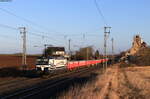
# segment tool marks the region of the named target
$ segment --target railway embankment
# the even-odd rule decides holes
[[[5,96],[9,98],[16,97],[30,97],[31,94],[31,97],[37,97],[40,99],[39,97],[41,97],[45,96],[46,98],[51,96],[53,97],[64,90],[70,86],[75,83],[82,84],[87,82],[88,81],[93,81],[93,80],[98,74],[94,72],[98,69],[101,70],[101,66],[96,66],[98,67],[93,66],[95,67],[89,67],[71,71],[57,74],[49,75],[35,75],[33,71],[26,71],[26,72],[28,75],[25,74],[21,71],[14,69],[10,69],[5,68],[3,71],[2,69],[0,75],[1,73],[0,80],[1,80],[0,85],[0,97],[5,97]],[[48,91],[49,93],[45,95]],[[14,74],[11,74],[12,73]],[[30,74],[31,73],[33,74]],[[58,90],[55,90],[56,89]],[[39,95],[41,96],[38,96]]]

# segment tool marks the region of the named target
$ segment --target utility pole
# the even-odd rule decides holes
[[[107,59],[107,40],[110,33],[110,28],[112,27],[104,27],[104,59]],[[107,70],[107,60],[105,63],[105,67]],[[103,63],[103,67],[104,69],[104,65]]]
[[[86,52],[87,56],[86,54],[87,60],[88,60],[89,55],[88,57],[89,50],[88,46],[86,51],[88,52]]]
[[[18,28],[20,29],[20,33],[22,36],[23,41],[23,45],[22,48],[23,46],[22,59],[22,69],[25,70],[27,69],[26,54],[26,29],[27,28],[23,27]]]
[[[114,62],[114,38],[111,39],[112,43],[112,65]]]
[[[45,56],[44,54],[45,58],[47,55],[47,51],[46,46],[48,45],[44,44],[44,48],[45,54],[44,52]]]
[[[71,60],[71,48],[70,47],[71,39],[69,39],[69,43],[68,47],[69,51],[69,60]]]

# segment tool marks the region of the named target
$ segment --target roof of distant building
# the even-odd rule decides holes
[[[48,49],[50,49],[54,51],[65,51],[65,48],[63,47],[48,47]]]

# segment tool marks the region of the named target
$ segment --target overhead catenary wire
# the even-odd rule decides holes
[[[1,39],[2,38],[9,39],[7,38],[15,40],[18,39],[7,35],[4,35],[0,34]]]
[[[0,24],[0,27],[12,29],[10,30],[18,30],[19,32],[19,29],[14,27],[2,24]]]
[[[50,36],[44,35],[40,33],[36,33],[28,32],[28,34],[29,34],[40,37],[41,38],[47,38],[53,40],[53,44],[55,42],[56,45],[61,42],[56,42],[58,41]],[[0,27],[7,28],[12,30],[16,30],[19,31],[19,28],[17,28],[10,26],[2,24],[0,24]]]
[[[18,15],[13,12],[12,12],[0,7],[0,10],[4,12],[17,18],[26,22],[26,23],[30,23],[29,24],[38,28],[43,28],[43,30],[45,30],[49,31],[50,30],[46,27],[38,24],[37,23],[23,17]],[[64,35],[62,33],[54,31],[56,32],[54,33],[58,33],[62,35]],[[47,32],[42,32],[45,33]]]
[[[35,33],[28,31],[28,34],[41,38],[45,38],[53,40],[53,42],[52,43],[56,45],[60,44],[62,43],[58,41],[50,36],[42,34],[43,33]],[[19,31],[19,28],[13,27],[8,25],[2,24],[0,24],[0,27],[7,28],[13,30]],[[98,35],[90,34],[86,34],[86,36],[91,37],[98,37]],[[76,37],[80,36],[81,35],[74,34],[74,35],[71,36]],[[68,35],[67,34],[67,36],[68,36]]]
[[[35,27],[42,28],[45,30],[48,30],[49,32],[49,29],[41,25],[37,24],[37,23],[27,19],[27,18],[21,16],[16,14],[12,11],[10,11],[7,9],[1,8],[0,6],[0,10],[6,13],[19,19],[24,21],[24,22],[28,23],[33,26]],[[51,39],[53,44],[55,42],[58,42],[54,44],[58,45],[56,44],[61,43],[63,42],[59,41],[52,37],[47,35],[44,34],[46,33],[47,34],[51,34],[47,32],[48,33],[44,32],[40,32],[42,31],[39,32],[37,29],[36,31],[38,31],[38,33],[33,33],[28,31],[28,34],[30,34],[38,37]],[[3,27],[7,27],[11,29],[11,28],[11,27],[7,26],[3,26]],[[13,28],[12,28],[13,30],[17,30],[19,29]],[[55,34],[58,33],[62,34],[59,32],[55,32]],[[62,36],[65,36],[63,33]]]
[[[17,31],[18,29],[14,27],[8,26],[9,25],[0,24],[0,27],[5,28],[6,28]],[[14,38],[10,36],[1,34],[0,35],[3,39],[4,38],[16,39],[18,38]]]
[[[12,12],[0,7],[0,10],[15,17],[28,23],[39,28],[43,28],[43,26],[42,26],[38,24],[23,17],[19,16]],[[58,41],[55,39],[55,41],[52,37],[48,36],[45,36],[43,33],[46,33],[44,32],[39,32],[41,33],[42,33],[42,34],[38,35],[40,34],[30,33],[31,34],[37,36],[37,35],[41,36],[42,35],[42,38],[50,38],[54,40],[53,42],[54,42]],[[1,24],[1,26],[15,30],[19,30],[16,28],[14,28],[10,26],[4,25]],[[44,30],[46,29],[44,26]],[[58,31],[57,33],[59,33]],[[47,34],[49,34],[48,32]],[[47,28],[47,30],[48,30],[48,29]],[[36,31],[37,31],[37,30],[36,29]],[[28,31],[28,33],[29,33],[29,32]],[[60,41],[59,42],[60,44]]]
[[[44,30],[50,30],[43,26],[38,24],[36,22],[34,22],[24,17],[23,17],[14,13],[13,11],[9,11],[8,9],[4,9],[4,8],[0,7],[0,10],[19,19],[25,21],[26,23],[29,23],[31,25],[39,28],[43,28]],[[35,29],[34,30],[35,30],[41,34],[39,36],[41,36],[42,35],[43,38],[47,38],[47,37],[50,38],[54,40],[52,37],[49,36],[45,36],[45,34],[51,34],[47,32],[42,32]],[[62,34],[63,38],[65,35],[59,32],[55,32],[55,35],[56,33]],[[32,35],[38,36],[38,34],[36,34],[35,33],[33,34],[33,33],[31,33]],[[61,36],[61,35],[58,35]],[[55,41],[56,41],[56,38]],[[33,29],[33,28],[32,29]],[[43,35],[44,35],[44,36]],[[60,42],[60,41],[59,42]]]
[[[36,36],[42,38],[42,39],[45,38],[53,40],[53,42],[52,43],[57,45],[62,43],[60,42],[58,42],[53,38],[49,36],[40,34],[29,32],[28,33],[34,36]]]
[[[11,53],[10,48],[12,50],[19,51],[21,51],[17,49],[20,49],[16,46],[15,46],[17,41],[19,40],[15,37],[10,36],[2,34],[0,34],[1,42],[2,44],[9,45],[9,50]],[[4,52],[8,50],[7,48],[5,51],[4,49]],[[4,47],[6,47],[5,45]],[[3,39],[3,40],[2,41],[2,39]],[[8,40],[9,39],[11,40]],[[1,50],[1,52],[2,52],[2,51]]]
[[[14,13],[3,8],[0,8],[0,10],[6,13],[15,17],[28,23],[37,27],[41,27],[40,28],[43,26],[37,24],[37,23],[31,21],[21,16],[19,16]]]
[[[97,0],[94,0],[94,3],[100,16],[100,15],[103,21],[105,26],[104,26],[104,54],[103,54],[103,57],[104,59],[107,59],[107,39],[108,39],[108,36],[110,34],[110,29],[111,27],[109,27],[105,18],[104,15],[103,15],[102,10],[100,8],[99,5],[98,5]],[[105,64],[103,64],[103,70],[107,69],[107,61],[105,62]],[[109,29],[109,30],[108,29]],[[107,30],[108,30],[108,31]]]
[[[94,0],[94,3],[98,12],[102,19],[104,23],[104,25],[108,26],[107,22],[102,12],[102,11],[99,6],[97,2],[97,0]]]
[[[44,28],[42,29],[46,30],[44,29],[49,30],[43,26],[36,23],[23,17],[18,15],[13,12],[0,7],[0,10],[15,17],[28,23],[39,28]],[[41,34],[39,34],[35,33],[37,34],[33,33],[29,33],[32,35],[38,36],[42,36],[44,38],[50,38],[54,40],[55,41],[57,40],[49,36],[44,35],[46,34],[50,34],[51,33],[42,32],[38,30],[31,28],[34,30],[38,32],[39,33]],[[62,34],[58,36],[64,36],[62,37],[67,36],[59,32],[55,32],[55,34],[57,33]],[[12,27],[6,26],[4,27],[12,28],[13,29]],[[15,28],[14,28],[14,29],[19,30]],[[74,34],[74,36],[75,36],[75,35]],[[59,42],[60,42],[60,41],[59,40]]]

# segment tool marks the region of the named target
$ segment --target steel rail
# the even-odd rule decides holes
[[[44,76],[41,78],[28,79],[16,80],[8,82],[1,84],[0,85],[5,85],[1,87],[0,88],[1,89],[10,87],[9,88],[9,89],[15,87],[19,84],[21,83],[25,83],[25,81],[35,81],[40,80],[44,81],[48,80],[52,79],[50,80],[54,79],[65,76],[65,75],[70,74],[75,72],[76,71],[73,71],[69,72],[65,72],[67,73],[63,72],[63,74],[56,74],[52,76],[50,75]],[[4,94],[6,93],[5,91]],[[40,83],[40,82],[39,81],[39,83]],[[31,87],[31,86],[30,85],[30,87]],[[18,88],[18,90],[19,90],[19,89]],[[16,91],[17,91],[17,90],[16,89]],[[8,92],[7,91],[7,93],[8,93]],[[0,95],[0,97],[1,97],[1,96]]]
[[[69,80],[72,80],[73,78],[73,77],[65,79],[66,78],[61,78],[64,77],[72,76],[71,74],[76,74],[74,76],[77,75],[79,75],[83,73],[88,72],[84,70],[89,70],[89,68],[83,68],[83,69],[75,71],[76,72],[71,72],[67,73],[69,72],[62,74],[64,75],[58,75],[60,76],[57,75],[56,77],[52,77],[52,78],[47,80],[44,82],[42,82],[35,86],[22,90],[18,92],[16,92],[12,94],[2,97],[2,99],[9,99],[14,97],[18,97],[25,98],[30,96],[34,96],[33,95],[38,93],[42,91],[43,90],[45,90],[60,84],[65,82]],[[31,94],[29,94],[26,93],[30,93]],[[26,95],[24,94],[28,94],[27,95]],[[51,80],[53,81],[50,81]]]
[[[57,86],[71,80],[75,78],[73,77],[69,78],[63,80],[57,81],[59,83],[54,83],[52,86],[51,84],[45,85],[46,86],[41,89],[30,94],[26,95],[20,98],[25,99],[26,99],[32,96],[34,96],[38,94],[39,93],[45,92],[44,91]],[[80,75],[90,70],[88,68],[84,69],[87,71],[82,72],[81,70],[80,73],[79,73],[73,76],[75,76]]]

